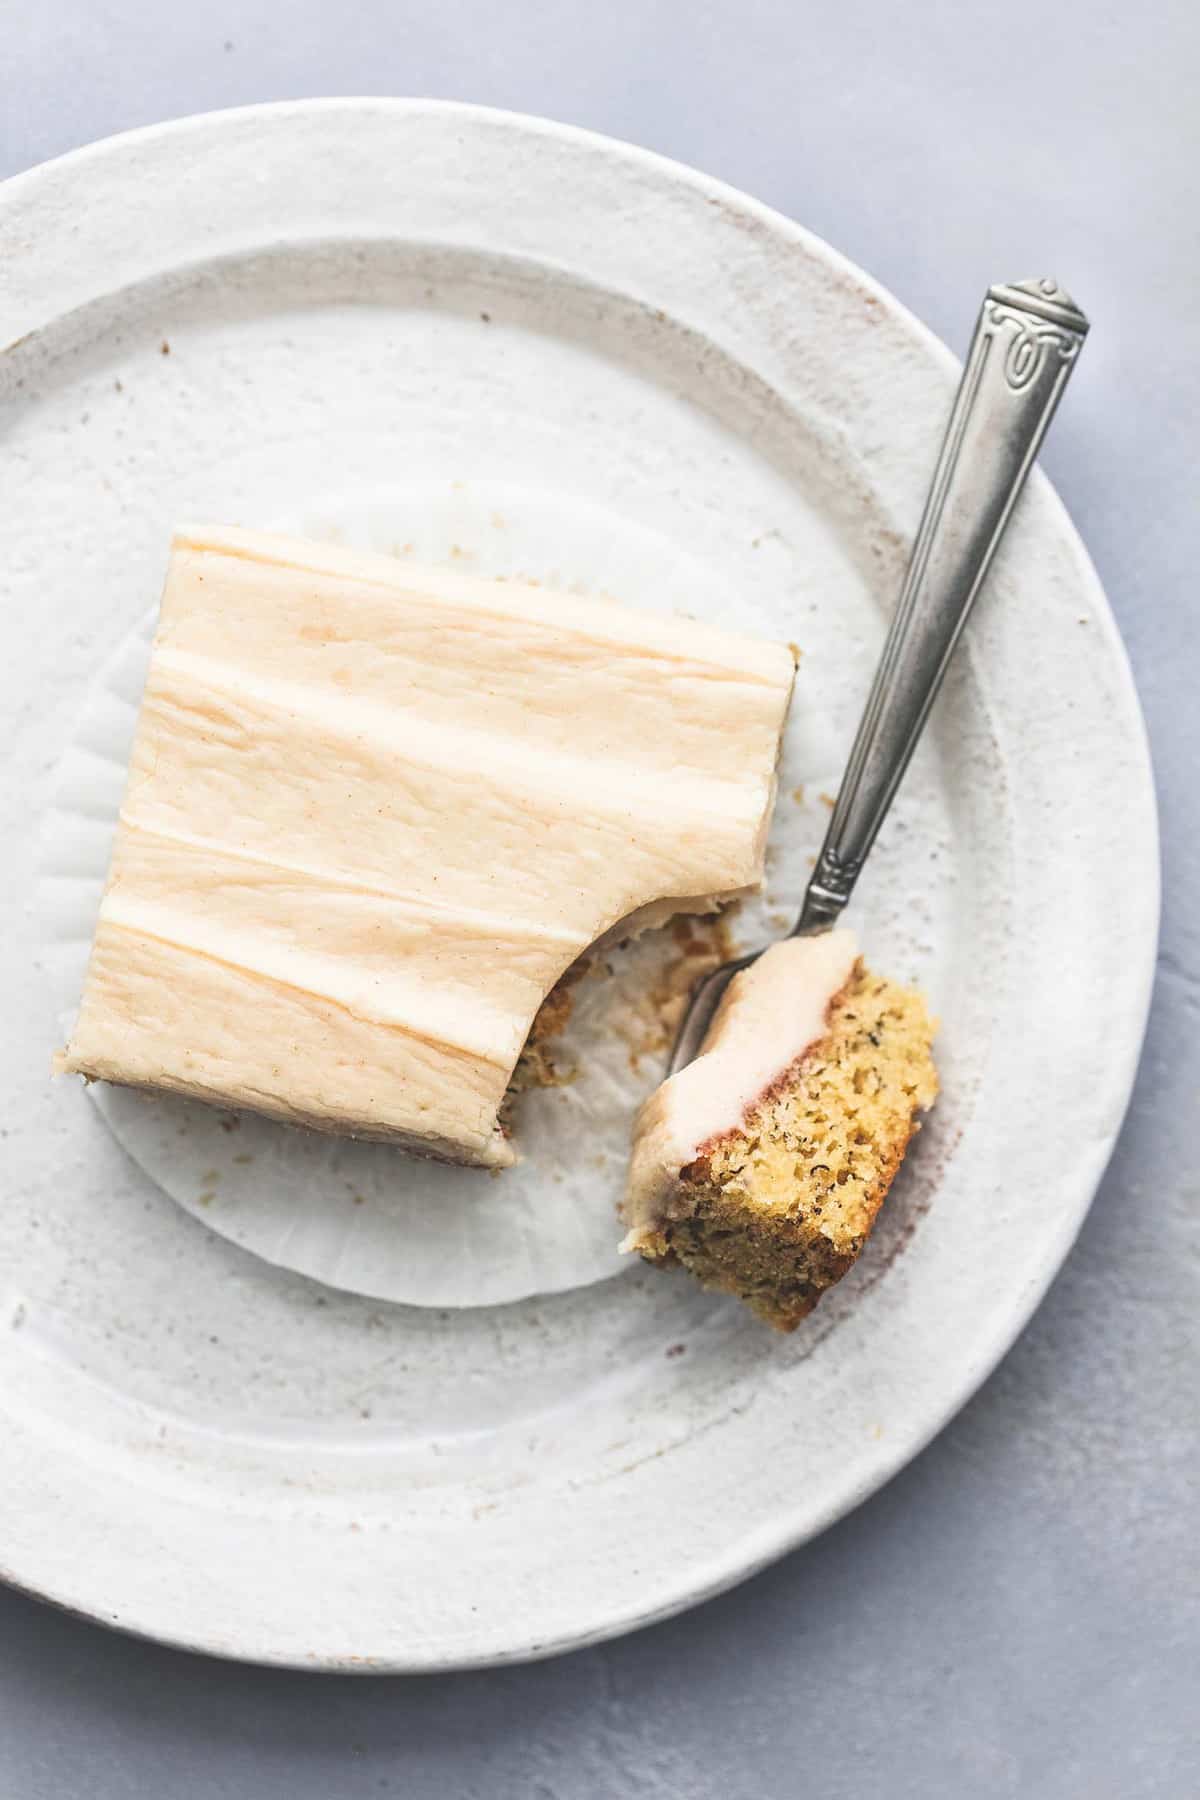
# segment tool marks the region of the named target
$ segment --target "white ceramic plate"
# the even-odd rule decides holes
[[[771,1336],[732,1305],[642,1267],[519,1304],[428,1308],[359,1299],[261,1261],[186,1214],[126,1158],[81,1090],[46,1078],[59,1027],[44,955],[56,932],[32,852],[101,671],[153,601],[176,517],[272,519],[326,511],[335,497],[505,483],[605,513],[616,542],[651,534],[709,572],[712,616],[797,638],[809,651],[787,755],[811,790],[832,786],[897,582],[955,377],[954,360],[883,291],[799,228],[706,178],[620,145],[532,120],[425,102],[345,101],[282,106],[187,121],[100,145],[13,181],[0,195],[6,715],[18,727],[3,792],[5,967],[5,1203],[0,1212],[0,1565],[12,1580],[105,1621],[212,1652],[307,1666],[418,1670],[542,1655],[642,1624],[716,1591],[829,1524],[904,1464],[972,1392],[1028,1316],[1076,1234],[1124,1112],[1145,1018],[1157,920],[1155,814],[1144,738],[1125,659],[1087,557],[1045,481],[1032,482],[862,897],[860,923],[878,963],[925,980],[941,1014],[944,1094],[859,1268],[792,1339]],[[108,801],[97,791],[94,833],[109,830]],[[95,867],[84,819],[78,876]]]

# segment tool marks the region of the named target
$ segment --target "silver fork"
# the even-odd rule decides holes
[[[1052,278],[989,287],[982,306],[897,605],[818,859],[792,937],[830,930],[845,906],[923,730],[933,700],[1088,331],[1088,320]],[[667,1066],[669,1075],[695,1059],[730,978],[762,954],[758,950],[721,966],[696,984]]]

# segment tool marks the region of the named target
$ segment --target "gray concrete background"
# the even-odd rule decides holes
[[[1061,0],[1046,9],[982,0],[446,0],[212,0],[201,8],[138,0],[0,0],[0,175],[95,138],[179,113],[314,93],[436,94],[543,113],[636,141],[711,171],[795,216],[863,264],[958,348],[986,280],[1056,272],[1093,314],[1095,332],[1045,459],[1096,559],[1130,650],[1153,740],[1163,817],[1166,903],[1159,985],[1140,1082],[1117,1154],[1077,1249],[1024,1338],[975,1401],[915,1464],[859,1512],[781,1566],[683,1618],[614,1644],[527,1669],[418,1680],[319,1678],[221,1665],[116,1637],[0,1591],[0,1795],[5,1800],[352,1800],[385,1794],[520,1800],[743,1800],[814,1793],[826,1800],[1135,1800],[1200,1794],[1197,1378],[1200,1029],[1200,704],[1194,484],[1200,433],[1200,11],[1193,0]]]

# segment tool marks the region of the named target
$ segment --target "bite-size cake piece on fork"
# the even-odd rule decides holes
[[[639,1112],[624,1211],[628,1231],[623,1247],[653,1261],[678,1261],[705,1285],[735,1294],[772,1326],[790,1331],[812,1310],[825,1290],[844,1275],[861,1252],[919,1120],[938,1092],[932,1050],[933,1028],[921,995],[872,973],[861,960],[853,932],[843,929],[778,942],[730,982],[698,1058],[661,1084]]]

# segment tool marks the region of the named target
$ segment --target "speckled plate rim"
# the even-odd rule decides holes
[[[588,1617],[567,1630],[541,1635],[517,1626],[506,1639],[433,1651],[396,1648],[369,1658],[317,1654],[241,1631],[235,1642],[190,1628],[186,1620],[122,1614],[120,1628],[151,1639],[230,1658],[309,1669],[393,1673],[469,1668],[549,1656],[661,1620],[726,1589],[809,1539],[862,1502],[918,1454],[979,1387],[1023,1329],[1074,1242],[1111,1152],[1133,1085],[1149,1008],[1157,944],[1159,889],[1156,810],[1146,733],[1125,652],[1093,567],[1062,506],[1041,474],[1033,476],[1043,525],[1070,554],[1075,590],[1097,626],[1122,708],[1113,726],[1131,763],[1125,802],[1139,814],[1143,841],[1125,873],[1127,949],[1118,1038],[1111,1042],[1107,1110],[1086,1153],[1075,1152],[1038,1269],[993,1317],[932,1403],[874,1449],[857,1476],[816,1513],[805,1504],[728,1543],[720,1553],[689,1563],[679,1579],[648,1581],[639,1603],[591,1604]],[[99,142],[12,179],[0,191],[0,228],[32,235],[72,232],[80,192],[96,179],[119,182],[124,163],[132,180],[147,156],[178,157],[223,130],[252,136],[257,127],[341,112],[363,130],[370,115],[425,115],[454,120],[465,134],[480,125],[536,135],[548,150],[557,144],[604,160],[613,176],[639,171],[695,192],[746,229],[796,248],[827,268],[835,284],[852,285],[949,387],[958,365],[949,351],[884,289],[811,233],[726,185],[648,152],[578,129],[510,113],[432,100],[328,99],[267,105],[173,121]],[[53,297],[23,281],[19,257],[9,261],[8,299],[0,299],[0,345],[10,347],[26,334],[114,290],[144,279],[160,265],[139,250],[118,284],[112,259],[72,253]],[[77,1614],[110,1624],[113,1618],[100,1594],[8,1559],[0,1538],[0,1579]]]

